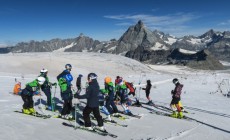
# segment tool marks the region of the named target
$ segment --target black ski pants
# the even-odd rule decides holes
[[[90,113],[93,112],[93,114],[96,119],[98,123],[99,128],[100,127],[103,126],[103,120],[101,115],[100,114],[99,107],[95,107],[93,108],[86,106],[83,111],[83,116],[85,124],[85,127],[90,127],[91,125],[90,117]]]

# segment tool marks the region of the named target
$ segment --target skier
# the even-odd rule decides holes
[[[76,94],[75,93],[75,98],[82,99],[87,99],[87,103],[83,111],[83,118],[85,123],[85,127],[89,130],[93,130],[92,126],[91,128],[90,114],[92,111],[98,123],[98,129],[100,129],[102,131],[106,131],[103,125],[103,120],[101,114],[100,116],[99,105],[99,97],[98,99],[99,91],[99,85],[97,81],[97,75],[94,73],[89,73],[87,77],[87,78],[89,85],[86,89],[86,93],[84,95]]]
[[[17,95],[21,95],[22,90],[21,89],[21,82],[17,82],[14,87],[13,94]]]
[[[111,114],[115,116],[118,115],[118,111],[117,107],[114,102],[114,88],[111,77],[107,77],[109,76],[105,77],[104,81],[105,83],[104,82],[105,86],[105,89],[108,93],[108,98],[106,100],[106,105],[105,105],[109,112]]]
[[[170,106],[173,111],[174,112],[170,115],[173,117],[178,118],[183,118],[183,114],[181,110],[181,107],[179,105],[180,98],[183,86],[184,85],[180,84],[178,79],[176,78],[175,77],[172,81],[175,85],[175,89],[171,91],[172,96],[172,100]],[[178,115],[176,111],[176,109],[178,111]],[[176,108],[173,107],[175,104]]]
[[[76,81],[77,93],[80,93],[82,88],[81,85],[81,78],[84,76],[81,74],[80,73]]]
[[[147,80],[147,83],[146,88],[142,88],[142,90],[145,90],[146,96],[146,97],[148,100],[147,104],[153,104],[152,100],[150,98],[150,96],[149,96],[152,85],[150,80]]]
[[[63,108],[61,112],[61,116],[60,117],[68,119],[73,119],[73,116],[69,113],[71,113],[72,105],[72,86],[71,82],[73,79],[73,78],[70,72],[72,68],[73,67],[69,64],[66,64],[65,66],[65,70],[60,74],[57,76],[58,84],[59,85],[61,90],[61,94],[62,100],[64,100]]]
[[[118,76],[117,76],[115,80],[115,87],[120,81],[121,79],[122,81],[122,77]]]
[[[136,100],[136,101],[135,105],[140,106],[141,105],[139,101],[135,95],[135,90],[137,89],[133,87],[133,83],[131,82],[132,83],[129,82],[125,82],[126,87],[130,90],[129,91],[128,95],[133,95],[133,96]]]
[[[100,111],[106,115],[107,116],[107,120],[110,121],[112,121],[110,113],[106,107],[105,106],[105,100],[109,98],[108,93],[105,89],[100,89],[98,97],[99,97],[99,105]]]
[[[56,88],[57,83],[53,83],[49,82],[49,79],[47,75],[48,74],[48,70],[43,68],[40,72],[40,76],[45,78],[45,82],[44,83],[41,87],[42,90],[45,94],[47,98],[47,104],[46,106],[47,110],[52,110],[51,101],[52,100],[51,97],[51,90],[52,86],[55,86]]]
[[[128,97],[127,88],[123,81],[120,81],[117,88],[118,94],[119,98],[120,96],[120,101],[122,108],[123,106],[124,112],[125,114],[130,115],[132,114],[130,110],[129,109],[129,105],[131,105],[130,101]]]
[[[39,92],[41,85],[45,82],[45,78],[43,77],[38,77],[38,78],[31,82],[26,84],[26,86],[22,91],[21,95],[23,102],[24,100],[23,109],[23,113],[28,114],[35,114],[36,112],[34,108],[34,104],[33,97],[34,94],[39,94]]]

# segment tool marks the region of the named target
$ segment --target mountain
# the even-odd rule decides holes
[[[55,51],[68,52],[88,52],[109,53],[125,55],[127,57],[135,59],[139,61],[153,64],[162,63],[168,63],[167,56],[174,50],[178,48],[183,49],[190,51],[194,51],[198,52],[206,49],[218,59],[226,61],[230,61],[230,31],[221,32],[210,30],[200,36],[194,36],[190,35],[179,38],[173,36],[162,32],[157,30],[152,31],[147,28],[141,20],[136,23],[136,25],[130,26],[127,30],[118,40],[112,39],[109,41],[99,41],[89,37],[82,34],[75,38],[65,39],[54,39],[47,41],[40,41],[21,42],[13,46],[6,48],[0,50],[0,53],[6,53],[11,52],[15,53],[32,52],[51,52]]]

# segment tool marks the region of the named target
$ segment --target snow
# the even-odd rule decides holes
[[[178,39],[174,38],[169,37],[167,42],[166,40],[165,43],[169,44],[170,45],[171,45],[177,41],[177,40]]]
[[[92,133],[74,129],[69,127],[63,126],[61,122],[71,123],[71,122],[53,118],[47,119],[42,119],[15,113],[14,110],[21,110],[23,102],[20,96],[9,94],[13,89],[14,83],[14,77],[21,81],[23,86],[37,77],[41,68],[46,68],[49,70],[48,74],[51,82],[56,82],[56,76],[63,71],[65,63],[71,63],[73,67],[71,72],[74,77],[73,85],[75,86],[75,81],[78,74],[83,74],[83,88],[85,85],[86,77],[89,72],[95,72],[98,76],[98,82],[102,88],[104,76],[110,75],[113,79],[118,75],[122,76],[126,81],[132,81],[136,86],[141,81],[140,85],[144,85],[147,79],[151,79],[153,86],[150,96],[155,104],[168,107],[171,100],[171,91],[174,87],[171,81],[174,78],[178,78],[180,82],[184,85],[183,91],[181,96],[183,104],[186,110],[190,112],[189,114],[185,113],[185,115],[203,122],[203,124],[192,121],[181,120],[148,113],[153,108],[144,104],[144,108],[130,107],[130,110],[135,114],[141,114],[144,116],[140,119],[133,118],[123,121],[119,120],[115,118],[116,121],[122,124],[127,124],[128,128],[105,124],[106,130],[118,135],[118,140],[124,140],[128,139],[139,140],[148,140],[146,139],[156,140],[228,140],[230,135],[230,109],[229,98],[222,96],[229,91],[227,82],[230,75],[229,70],[221,71],[212,71],[196,70],[180,66],[154,65],[145,65],[131,59],[118,55],[100,53],[69,53],[58,52],[54,53],[33,53],[11,54],[1,54],[0,59],[5,61],[0,61],[0,81],[1,85],[0,92],[0,103],[1,109],[0,122],[1,126],[0,131],[0,140],[41,140],[46,139],[65,140],[73,140],[100,139],[107,140],[114,139],[108,136],[104,137]],[[147,102],[144,91],[137,87],[136,93],[142,102]],[[39,103],[39,96],[34,96],[37,111],[41,112],[38,107]],[[56,96],[61,101],[59,88],[57,88]],[[42,94],[42,103],[45,103],[46,97]],[[53,112],[43,111],[49,115]],[[118,105],[119,110],[123,109]],[[51,92],[54,93],[54,87]],[[85,107],[82,102],[81,106]],[[93,124],[97,124],[94,120]],[[143,77],[140,79],[140,74]],[[130,98],[133,99],[132,95]]]
[[[200,44],[201,43],[201,39],[190,38],[192,39],[186,41],[190,42],[192,44]]]
[[[194,54],[198,52],[192,51],[191,51],[183,49],[180,48],[179,51],[183,53],[190,54]]]
[[[55,52],[63,52],[67,49],[72,47],[77,44],[74,42],[71,43],[71,44],[59,49],[52,51]]]
[[[158,42],[156,42],[154,47],[151,47],[151,50],[160,50],[165,49],[163,50],[168,50],[168,48],[164,45]]]

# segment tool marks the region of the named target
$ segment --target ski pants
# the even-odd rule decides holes
[[[111,114],[119,112],[118,111],[117,106],[115,104],[113,100],[106,100],[106,105],[105,106],[109,112]]]
[[[26,94],[21,94],[21,97],[24,102],[23,107],[23,109],[26,109],[33,108],[34,105],[33,96],[25,95]]]
[[[66,99],[68,100],[64,100],[63,108],[61,112],[61,115],[66,115],[71,113],[72,107],[72,99]]]
[[[93,112],[93,114],[96,119],[98,123],[99,128],[100,127],[103,126],[103,120],[101,115],[100,114],[99,107],[92,107],[94,108],[86,106],[83,111],[83,116],[85,124],[85,127],[90,127],[91,125],[90,117],[90,113]]]
[[[41,90],[45,93],[45,94],[47,98],[47,106],[51,106],[51,92],[50,88],[45,88]]]
[[[106,115],[106,116],[110,115],[110,114],[106,107],[104,106],[100,106],[100,111]]]

